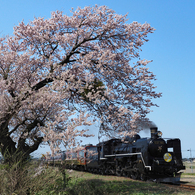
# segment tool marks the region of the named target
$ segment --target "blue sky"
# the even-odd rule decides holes
[[[155,83],[158,92],[163,92],[162,98],[153,101],[159,105],[158,109],[154,107],[152,113],[147,116],[153,121],[163,133],[163,137],[169,138],[181,138],[183,157],[190,157],[188,149],[192,149],[192,154],[195,158],[195,68],[195,61],[194,57],[195,47],[195,0],[179,0],[175,1],[165,0],[161,1],[153,0],[122,0],[118,1],[108,0],[30,0],[0,0],[0,36],[12,35],[13,31],[13,27],[23,20],[27,23],[35,17],[42,17],[49,18],[52,11],[60,10],[69,16],[71,8],[83,7],[96,4],[101,5],[105,5],[114,10],[119,14],[124,14],[128,13],[129,23],[133,21],[137,21],[141,23],[149,23],[156,29],[155,33],[149,35],[149,41],[142,48],[141,57],[150,60],[154,60],[149,65],[150,70],[153,71],[157,79]],[[87,141],[98,143],[97,137]],[[38,152],[43,153],[48,148],[41,148]],[[141,133],[142,136],[149,136],[149,134]]]

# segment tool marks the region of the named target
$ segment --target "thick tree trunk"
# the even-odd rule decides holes
[[[34,142],[34,144],[29,146],[29,145],[26,144],[26,138],[23,137],[23,133],[20,137],[17,144],[13,141],[11,137],[11,133],[9,132],[9,128],[8,124],[11,117],[12,117],[9,113],[7,116],[2,119],[1,118],[0,129],[0,151],[4,158],[4,163],[11,165],[11,164],[20,162],[22,163],[26,161],[29,157],[31,153],[38,149],[39,145],[42,143],[43,139],[43,137],[39,137],[35,135],[33,140]],[[38,124],[43,125],[41,122],[35,119],[32,123],[27,126],[24,132],[31,132]]]
[[[31,153],[38,149],[39,146],[42,142],[43,141],[43,137],[39,137],[35,138],[34,143],[34,144],[30,146],[26,144],[26,139],[20,138],[16,147],[16,144],[11,138],[8,134],[6,135],[1,132],[3,131],[0,131],[0,151],[4,159],[4,163],[11,165],[15,163],[24,163],[29,157]]]
[[[4,163],[11,165],[15,163],[20,163],[22,164],[26,162],[29,158],[31,153],[37,150],[42,141],[42,138],[39,139],[35,141],[35,143],[31,146],[29,146],[25,144],[25,140],[18,142],[19,147],[16,147],[16,143],[12,141],[13,140],[9,137],[6,137],[7,142],[6,140],[3,145],[1,142],[1,145],[0,150],[2,154],[4,159]]]
[[[0,126],[0,149],[2,156],[3,154],[4,160],[5,163],[9,162],[9,159],[11,155],[12,154],[16,152],[16,146],[15,148],[16,143],[13,141],[9,135],[9,133],[8,122],[10,117],[9,115],[5,117],[0,121],[3,121]]]
[[[15,148],[16,143],[14,142],[13,141],[10,137],[4,137],[4,141],[2,142],[0,142],[1,146],[0,145],[1,152],[4,158],[4,163],[8,163],[12,161],[11,158],[13,158],[13,154],[17,153],[16,152],[16,146]]]

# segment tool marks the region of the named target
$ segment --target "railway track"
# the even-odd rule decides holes
[[[187,182],[182,183],[181,181],[180,183],[176,184],[161,183],[161,184],[166,185],[170,187],[173,187],[178,188],[178,187],[182,189],[188,189],[194,191],[195,191],[195,185],[192,185],[186,184]],[[146,182],[144,181],[140,181],[139,179],[139,182]],[[128,179],[132,180],[134,179],[130,178]]]
[[[195,191],[195,186],[187,184],[180,183],[176,184],[168,184],[162,183],[162,185],[166,185],[168,187],[173,188],[177,188],[175,189],[180,188],[182,190],[183,189],[184,190]]]
[[[195,191],[195,186],[186,184],[180,184],[178,185],[180,188],[193,190]]]
[[[187,189],[195,191],[195,185],[193,185],[185,184],[188,182],[183,182],[179,181],[181,182],[176,184],[161,183],[161,184],[166,185],[170,187],[173,187],[178,188],[178,187],[182,189]],[[138,182],[146,182],[144,181],[138,180],[140,181]],[[156,182],[154,180],[150,180],[152,182]],[[135,179],[129,178],[130,180],[134,180]],[[123,177],[126,178],[128,177]]]

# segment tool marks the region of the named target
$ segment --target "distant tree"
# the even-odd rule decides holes
[[[140,24],[137,22],[127,24],[127,15],[123,16],[117,14],[112,10],[105,6],[96,6],[91,7],[79,8],[76,11],[72,10],[72,16],[68,16],[59,11],[53,12],[50,19],[36,18],[27,24],[22,22],[15,26],[13,36],[8,36],[0,38],[0,149],[2,154],[7,162],[14,161],[22,154],[26,158],[44,142],[49,143],[52,147],[57,149],[62,140],[67,145],[75,145],[75,136],[87,136],[86,130],[76,130],[79,125],[92,125],[88,118],[99,121],[101,125],[100,132],[111,136],[113,132],[122,133],[136,131],[136,121],[146,118],[151,106],[156,106],[152,101],[153,98],[159,98],[161,94],[155,92],[155,87],[152,82],[155,80],[154,74],[148,70],[147,65],[150,61],[145,60],[141,60],[139,55],[140,47],[146,42],[148,33],[152,33],[154,30],[148,23]]]

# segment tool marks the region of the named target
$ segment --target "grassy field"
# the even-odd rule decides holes
[[[25,194],[32,195],[30,194],[37,195],[90,195],[126,195],[130,194],[139,195],[149,195],[160,194],[158,195],[176,194],[180,195],[187,194],[195,194],[191,191],[187,190],[182,190],[175,187],[168,187],[167,185],[159,184],[152,182],[146,182],[131,180],[130,178],[111,176],[105,176],[93,174],[85,172],[73,171],[67,170],[65,175],[63,171],[58,168],[54,167],[50,167],[38,166],[32,165],[27,167],[28,171],[23,169],[21,173],[16,169],[10,170],[0,167],[0,194],[8,194],[21,195]],[[183,177],[187,176],[189,175],[184,174]]]
[[[81,194],[92,195],[97,195],[102,194],[109,195],[113,194],[118,195],[128,194],[143,195],[147,195],[158,194],[160,195],[165,194],[163,195],[172,194],[195,194],[195,192],[190,191],[186,190],[182,190],[175,187],[167,187],[167,185],[159,184],[152,182],[144,182],[132,180],[131,179],[122,177],[106,176],[97,175],[88,173],[74,171],[69,175],[72,177],[72,181],[70,182],[66,192],[71,195],[71,194],[76,195],[76,194],[81,195]]]
[[[192,185],[195,186],[195,172],[193,173],[191,173],[191,169],[190,171],[188,171],[185,173],[186,172],[182,173],[181,178],[181,182],[185,182],[186,184],[186,181],[188,185]]]
[[[185,169],[184,173],[195,173],[195,162],[192,163],[188,161],[187,161],[185,162],[184,163],[185,167],[186,165],[186,171]]]

